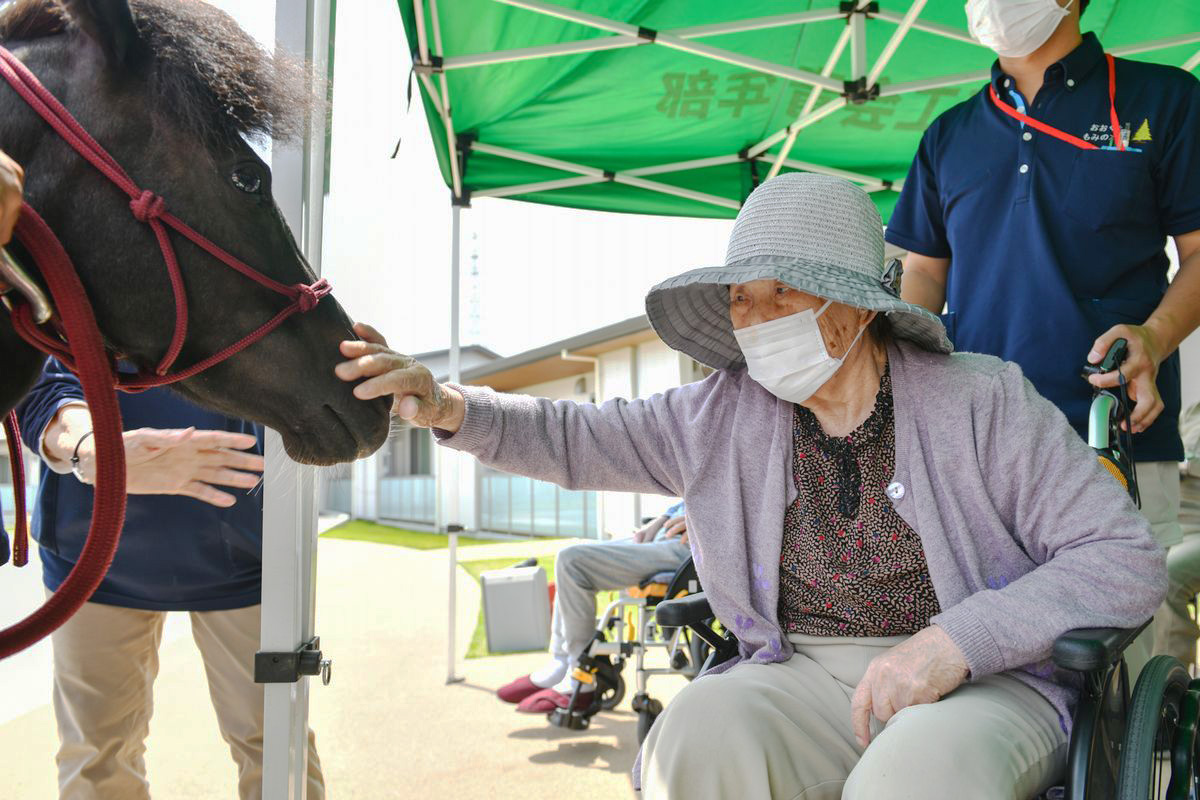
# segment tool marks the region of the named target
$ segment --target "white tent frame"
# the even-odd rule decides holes
[[[659,31],[539,0],[494,0],[502,4],[591,27],[611,35],[583,40],[448,57],[443,52],[437,0],[413,0],[417,44],[416,72],[445,128],[452,187],[451,330],[450,381],[460,379],[459,317],[458,298],[460,280],[459,237],[461,209],[476,197],[503,198],[608,182],[623,184],[733,210],[741,208],[738,201],[646,179],[650,176],[752,160],[771,164],[766,178],[775,177],[782,167],[845,178],[872,192],[902,190],[904,182],[788,158],[799,134],[806,128],[854,104],[932,89],[988,81],[989,69],[904,82],[882,87],[877,83],[891,59],[913,30],[981,47],[965,30],[918,19],[928,0],[912,0],[905,14],[871,9],[871,0],[856,0],[854,9],[845,13],[837,7]],[[661,46],[814,87],[795,121],[742,152],[679,162],[611,171],[474,140],[460,142],[454,128],[446,71],[641,46]],[[815,73],[710,46],[695,40],[717,35],[798,25],[838,19],[848,22],[820,72]],[[459,160],[471,151],[556,169],[571,176],[537,182],[464,192]],[[450,478],[449,493],[454,500],[439,516],[449,532],[449,608],[447,684],[461,680],[456,671],[456,548],[461,519],[458,498],[459,467],[456,453],[440,462],[437,493],[442,498],[443,479]],[[1114,56],[1125,56],[1200,42],[1200,31],[1108,49]],[[865,27],[869,21],[883,21],[897,27],[869,69]],[[847,46],[851,49],[851,81],[844,82],[831,77]],[[1180,66],[1189,71],[1200,65],[1200,49]],[[825,90],[835,95],[820,106],[816,104]],[[426,12],[432,31],[432,48],[426,28]],[[782,140],[778,154],[767,152]],[[858,90],[850,97],[849,84]]]
[[[605,31],[612,35],[578,41],[451,57],[443,56],[436,0],[413,0],[420,60],[414,65],[447,131],[454,198],[464,202],[458,154],[473,151],[544,166],[577,176],[476,191],[470,197],[506,197],[607,182],[620,183],[734,210],[741,206],[734,200],[641,179],[645,176],[756,159],[772,164],[766,177],[774,177],[783,166],[847,178],[870,191],[901,190],[903,183],[811,163],[787,159],[800,131],[854,103],[988,80],[990,71],[982,70],[905,82],[882,87],[877,84],[890,60],[913,30],[979,46],[964,30],[918,20],[927,0],[913,0],[905,14],[870,10],[870,0],[859,0],[855,10],[823,9],[662,31],[652,30],[539,0],[500,0],[496,2]],[[476,141],[467,142],[461,151],[455,134],[445,73],[451,70],[632,47],[658,45],[814,87],[796,120],[740,153],[613,172]],[[708,36],[797,25],[843,18],[848,23],[819,74],[717,48],[695,41]],[[1200,42],[1200,31],[1113,48],[1108,52],[1123,56]],[[897,26],[884,48],[867,68],[866,25],[873,19]],[[846,85],[831,76],[847,45],[851,51],[851,82],[859,81],[859,94],[852,99],[846,96]],[[425,29],[426,5],[434,32],[434,50],[429,49]],[[1181,66],[1189,70],[1200,64],[1200,50]],[[816,103],[824,90],[838,95],[818,107]],[[777,156],[766,153],[780,141],[784,143]]]

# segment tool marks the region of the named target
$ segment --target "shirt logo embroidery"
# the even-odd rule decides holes
[[[1144,118],[1141,124],[1133,135],[1130,141],[1133,142],[1151,142],[1152,140],[1148,119]]]

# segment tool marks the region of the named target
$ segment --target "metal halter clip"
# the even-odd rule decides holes
[[[7,249],[0,247],[0,296],[7,308],[12,309],[11,302],[7,296],[10,291],[16,290],[28,301],[32,309],[34,321],[40,325],[49,322],[53,315],[52,305],[40,287],[32,280],[27,272],[10,254]]]

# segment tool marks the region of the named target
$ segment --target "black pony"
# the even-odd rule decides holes
[[[0,42],[19,58],[141,186],[163,197],[170,211],[231,254],[285,285],[315,281],[272,198],[270,170],[246,142],[257,137],[285,137],[301,131],[310,113],[320,113],[304,69],[272,58],[225,14],[196,0],[19,0],[0,7]],[[82,159],[0,79],[0,147],[26,169],[26,199],[52,227],[73,260],[110,350],[150,372],[168,348],[175,322],[173,296],[161,253],[150,228],[132,218],[128,197]],[[329,296],[311,312],[292,316],[270,335],[230,359],[175,385],[184,396],[205,407],[260,422],[281,431],[289,456],[307,463],[333,463],[363,456],[380,447],[388,432],[387,401],[362,402],[334,374],[340,340],[352,337],[350,319]],[[286,299],[231,270],[190,243],[172,234],[187,290],[190,324],[177,369],[199,362],[257,328],[287,304]],[[6,313],[0,308],[0,413],[12,408],[36,380],[43,357],[17,337]],[[14,242],[13,253],[29,266],[29,259]]]

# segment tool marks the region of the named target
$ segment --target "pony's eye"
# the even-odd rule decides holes
[[[240,190],[248,194],[258,194],[262,186],[262,178],[254,171],[244,166],[233,171],[230,177],[231,183]]]

